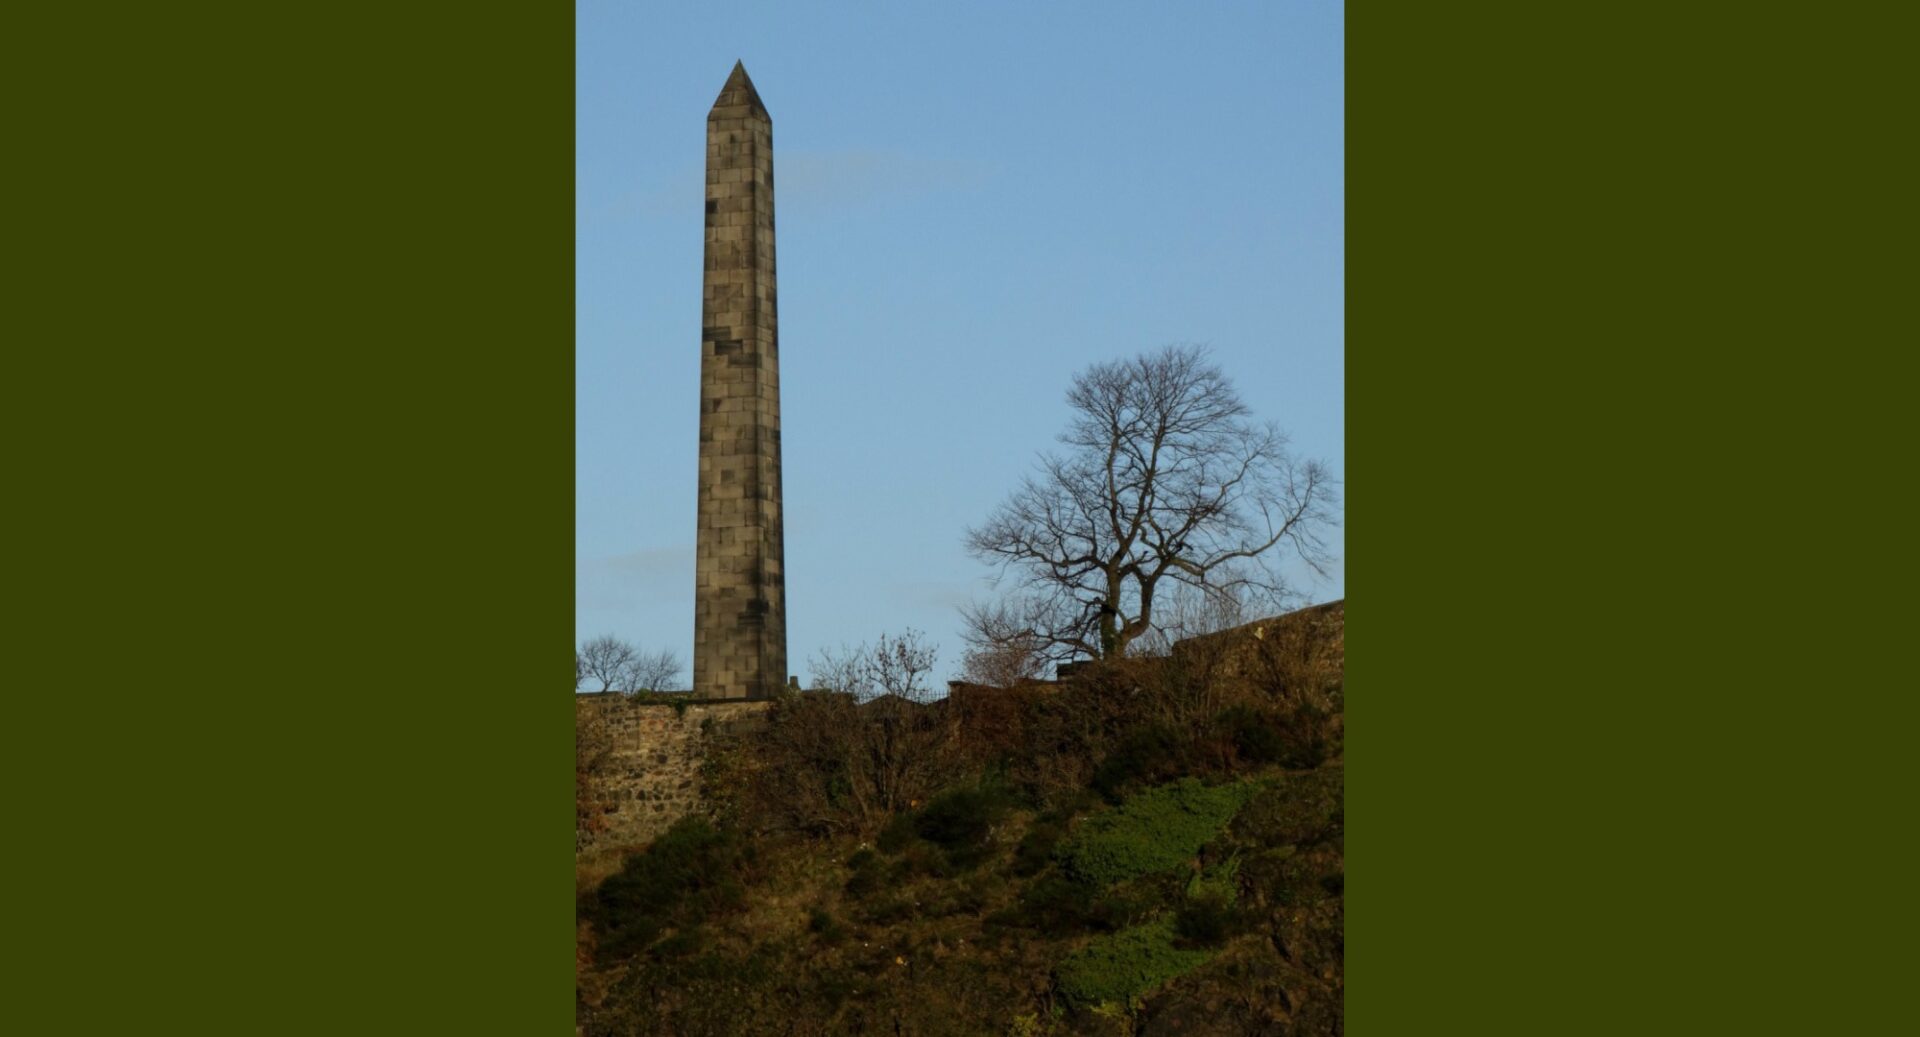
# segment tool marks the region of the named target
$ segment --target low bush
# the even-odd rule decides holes
[[[1007,789],[992,782],[946,790],[937,795],[922,808],[895,816],[879,833],[875,845],[885,854],[903,857],[895,872],[902,880],[919,873],[941,877],[976,867],[994,853],[994,829],[1015,803]]]
[[[1304,850],[1291,847],[1255,855],[1248,860],[1247,887],[1255,903],[1285,907],[1303,907],[1343,896],[1344,874],[1341,856],[1331,845],[1323,844]]]
[[[994,825],[1004,816],[1010,804],[1005,792],[993,786],[984,785],[975,787],[956,789],[938,795],[921,810],[913,822],[914,831],[919,837],[949,850],[965,848],[985,842],[990,835]]]
[[[847,935],[844,927],[832,914],[821,908],[816,907],[809,912],[808,930],[820,939],[823,943],[831,945],[841,942]]]
[[[1303,846],[1337,838],[1343,830],[1343,793],[1344,769],[1336,766],[1271,779],[1233,820],[1230,833],[1240,843],[1253,847]]]
[[[887,870],[884,861],[871,849],[862,848],[854,853],[847,861],[851,874],[844,887],[845,894],[854,899],[864,899],[883,885]]]
[[[1193,877],[1174,919],[1176,946],[1191,948],[1217,947],[1240,930],[1244,920],[1236,906],[1239,857],[1234,855]]]
[[[991,924],[1056,933],[1098,927],[1101,921],[1101,899],[1097,891],[1056,874],[1044,877],[1025,890],[1015,905],[988,918]]]
[[[1180,946],[1193,947],[1215,947],[1222,943],[1239,928],[1239,916],[1231,902],[1217,894],[1204,894],[1186,900],[1175,915],[1174,928]]]
[[[751,861],[751,849],[729,833],[717,830],[702,818],[690,817],[677,822],[644,852],[630,857],[621,871],[609,876],[594,894],[589,913],[598,935],[597,952],[604,958],[625,957],[646,949],[669,928],[692,929],[715,913],[739,906],[745,894],[741,872]]]
[[[939,711],[890,695],[866,703],[839,691],[815,690],[780,694],[765,715],[765,726],[752,737],[752,753],[734,754],[724,772],[711,775],[717,786],[739,789],[736,815],[742,824],[762,832],[813,836],[869,835],[917,801],[927,799],[952,772],[955,752]]]
[[[1162,873],[1119,884],[1102,893],[1095,903],[1093,921],[1098,927],[1109,930],[1121,930],[1144,922],[1165,913],[1169,907],[1179,902],[1180,886],[1177,873]]]
[[[1222,734],[1232,745],[1239,760],[1245,763],[1262,765],[1280,762],[1289,750],[1274,715],[1245,706],[1236,706],[1219,714],[1216,723]]]
[[[1001,926],[1030,929],[1053,935],[1089,930],[1112,931],[1126,928],[1162,912],[1178,899],[1180,886],[1172,875],[1153,876],[1104,889],[1057,874],[1048,874],[1029,886],[1012,907],[993,915],[988,922]]]
[[[1306,770],[1316,769],[1339,752],[1332,716],[1322,709],[1311,704],[1303,704],[1287,715],[1277,729],[1280,735],[1281,749],[1278,762],[1289,769]]]
[[[940,794],[919,811],[913,822],[914,832],[921,838],[941,848],[953,870],[967,870],[983,862],[994,850],[993,832],[1013,805],[1012,798],[1004,788],[996,784],[982,784],[976,786],[956,789]]]
[[[944,888],[931,900],[925,903],[924,912],[928,917],[977,916],[986,904],[986,896],[980,888],[967,885],[954,885],[949,888]]]
[[[1055,970],[1060,991],[1072,1002],[1083,1006],[1117,1002],[1124,1003],[1202,965],[1213,955],[1210,950],[1175,947],[1174,920],[1163,919],[1094,939],[1089,945],[1067,957]]]
[[[915,836],[914,827],[915,817],[911,814],[900,814],[892,819],[880,832],[875,844],[879,850],[890,855],[900,853],[911,843]]]
[[[923,843],[910,845],[893,865],[891,877],[895,883],[906,883],[923,876],[941,879],[949,878],[961,869],[950,860],[949,855],[938,847]]]
[[[1182,737],[1166,726],[1151,724],[1129,730],[1093,772],[1091,787],[1113,802],[1117,802],[1131,789],[1165,781],[1187,771],[1190,740]]]
[[[1080,881],[1103,886],[1171,868],[1190,860],[1234,815],[1259,786],[1251,782],[1208,787],[1193,777],[1138,793],[1118,807],[1086,819],[1056,852],[1065,873]]]
[[[1132,704],[1075,680],[1046,695],[1029,695],[1019,703],[1023,715],[1016,729],[1024,736],[1022,743],[994,760],[1004,764],[1010,783],[1037,801],[1049,801],[1085,792],[1094,771],[1117,743],[1121,732],[1141,721]]]
[[[1025,877],[1038,874],[1050,864],[1055,851],[1066,830],[1061,824],[1049,821],[1036,821],[1022,838],[1015,851],[1013,866],[1014,874]]]

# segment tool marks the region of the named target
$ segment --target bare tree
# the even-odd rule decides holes
[[[936,649],[925,642],[920,632],[909,629],[900,636],[882,634],[874,645],[820,651],[809,662],[812,688],[846,692],[863,701],[889,695],[917,703],[924,703],[932,697],[932,690],[926,679],[935,662]]]
[[[1130,646],[1138,655],[1165,656],[1171,653],[1175,644],[1183,640],[1226,631],[1264,617],[1284,612],[1296,604],[1295,597],[1285,592],[1273,593],[1259,587],[1242,585],[1222,590],[1201,590],[1177,583],[1159,596],[1153,627]]]
[[[577,692],[586,678],[586,666],[583,658],[579,651],[576,651],[576,664],[575,691]]]
[[[1229,379],[1195,346],[1175,346],[1124,361],[1094,365],[1075,378],[1066,397],[1074,417],[1059,438],[1066,450],[1041,456],[1038,468],[984,524],[968,531],[967,547],[977,558],[999,566],[998,579],[1014,585],[1008,601],[966,610],[967,639],[977,648],[1032,643],[1044,659],[1123,657],[1129,644],[1160,627],[1155,601],[1168,585],[1181,584],[1205,596],[1283,595],[1286,584],[1272,565],[1270,551],[1284,544],[1315,573],[1323,572],[1327,554],[1320,531],[1333,522],[1334,480],[1322,463],[1295,459],[1275,424],[1253,421]]]
[[[1048,643],[1034,635],[1012,603],[997,601],[974,606],[966,613],[970,632],[969,645],[962,657],[961,679],[971,684],[1010,688],[1024,680],[1041,678],[1046,672],[1049,662],[1047,655]]]
[[[871,697],[874,693],[869,682],[866,664],[866,649],[864,645],[857,649],[844,646],[838,649],[821,649],[808,661],[809,685],[810,690],[841,692],[852,696],[857,700]]]
[[[586,676],[601,682],[601,692],[613,690],[622,683],[628,668],[638,653],[632,645],[608,633],[583,643],[578,654],[581,666]]]
[[[873,683],[883,695],[891,695],[914,703],[925,703],[932,698],[932,690],[926,679],[935,663],[936,649],[923,641],[923,635],[909,628],[902,636],[894,637],[883,634],[871,652],[869,665]]]
[[[679,677],[683,669],[682,661],[670,650],[662,649],[650,652],[637,650],[622,671],[619,684],[622,690],[630,692],[679,690]]]

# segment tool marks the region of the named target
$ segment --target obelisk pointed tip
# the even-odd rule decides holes
[[[764,116],[766,109],[744,67],[743,61],[737,60],[721,92],[714,105],[714,109],[745,106]]]

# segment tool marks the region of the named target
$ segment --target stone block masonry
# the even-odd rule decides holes
[[[701,768],[710,738],[757,724],[770,702],[690,703],[684,709],[636,700],[614,693],[576,695],[576,735],[583,772],[576,832],[576,856],[591,856],[597,852],[633,849],[648,843],[684,816],[705,811],[707,803],[701,784]]]
[[[742,65],[737,64],[708,116],[701,369],[693,693],[703,700],[766,699],[786,684],[786,641],[771,119]]]

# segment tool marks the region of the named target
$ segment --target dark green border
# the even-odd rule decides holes
[[[238,4],[84,9],[57,23],[32,14],[9,18],[13,201],[32,226],[9,230],[29,281],[12,284],[30,330],[9,334],[8,395],[17,605],[26,605],[7,733],[11,793],[22,796],[9,856],[32,870],[10,884],[24,913],[7,1011],[45,1015],[14,1033],[566,1034],[572,1032],[569,649],[572,641],[573,24],[569,5],[349,3],[287,9]]]
[[[1883,656],[1906,649],[1906,505],[1912,381],[1865,354],[1905,353],[1912,321],[1874,308],[1911,306],[1908,219],[1912,162],[1889,159],[1911,133],[1910,32],[1862,18],[1866,7],[1638,4],[1564,6],[1353,4],[1349,16],[1348,829],[1348,1017],[1353,1034],[1881,1033],[1901,1029],[1909,855],[1889,848],[1910,812],[1911,708],[1892,716],[1887,698],[1910,701],[1911,669]]]

